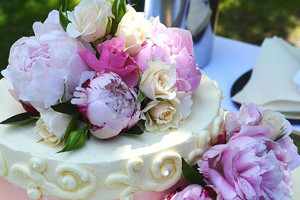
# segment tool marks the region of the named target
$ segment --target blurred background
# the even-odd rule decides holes
[[[300,47],[300,1],[290,0],[220,0],[219,9],[219,14],[216,32],[218,35],[238,40],[254,44],[260,45],[264,38],[275,35],[279,36]],[[17,40],[23,36],[33,36],[32,25],[35,21],[44,21],[50,11],[54,9],[59,9],[62,0],[0,0],[0,7],[0,70],[4,69],[7,65],[8,56],[11,45]],[[80,0],[69,0],[69,10],[80,2]]]

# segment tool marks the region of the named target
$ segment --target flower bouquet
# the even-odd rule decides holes
[[[62,152],[69,151],[81,147],[87,137],[91,134],[100,139],[108,139],[123,133],[141,134],[145,131],[151,132],[162,131],[178,127],[181,121],[189,116],[191,112],[192,101],[191,97],[199,85],[201,78],[201,73],[193,56],[193,46],[192,37],[189,31],[177,28],[168,28],[159,22],[158,18],[145,19],[143,13],[138,13],[123,0],[83,0],[72,12],[62,8],[58,11],[51,11],[44,23],[38,22],[33,23],[34,36],[20,38],[11,48],[8,67],[2,73],[4,77],[12,83],[13,87],[11,93],[23,106],[26,112],[5,120],[2,124],[14,123],[34,118],[38,119],[35,129],[39,134],[44,142],[55,146],[63,144]]]
[[[299,151],[291,138],[292,127],[282,114],[268,110],[262,110],[254,104],[245,105],[244,103],[238,112],[228,112],[225,118],[225,122],[219,132],[219,136],[212,147],[204,154],[202,158],[194,168],[190,166],[183,160],[183,174],[192,184],[168,196],[165,200],[203,200],[218,199],[222,200],[255,199],[291,199],[292,195],[292,182],[291,171],[300,166],[300,160]]]

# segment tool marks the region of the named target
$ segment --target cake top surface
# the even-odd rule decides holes
[[[81,163],[106,162],[111,162],[154,153],[166,149],[170,149],[191,139],[193,134],[198,133],[209,125],[216,116],[219,111],[222,95],[217,85],[204,74],[200,86],[193,96],[193,103],[191,116],[181,122],[180,128],[164,132],[156,132],[152,133],[146,132],[141,135],[123,135],[107,140],[99,140],[93,137],[90,138],[82,149],[76,151],[61,153],[56,153],[61,147],[54,148],[42,142],[38,143],[39,139],[38,134],[33,131],[34,122],[20,126],[0,125],[0,141],[3,145],[8,146],[16,151],[27,152],[33,155],[45,157],[55,160],[68,160],[68,162]],[[15,114],[24,112],[21,105],[11,97],[8,90],[12,88],[10,84],[4,78],[0,82],[0,92],[4,97],[0,102],[0,121],[1,121]]]

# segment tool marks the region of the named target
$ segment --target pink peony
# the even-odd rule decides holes
[[[148,60],[153,59],[160,58],[164,63],[172,64],[176,66],[177,76],[177,81],[176,85],[178,91],[195,92],[200,83],[201,77],[201,72],[197,67],[196,62],[193,56],[193,43],[191,34],[188,31],[176,28],[167,28],[161,24],[159,22],[157,19],[152,19],[152,30],[150,38],[142,45],[142,49],[139,53],[134,56],[135,60],[139,65],[143,73],[148,67]]]
[[[162,47],[157,45],[150,41],[149,42],[145,42],[142,44],[142,48],[140,52],[134,57],[135,61],[139,64],[140,69],[142,73],[148,68],[148,60],[152,59],[155,60],[159,58],[162,62],[164,62],[168,64],[171,64],[170,56],[168,51]]]
[[[292,186],[291,174],[287,164],[281,160],[280,155],[283,151],[278,143],[275,142],[268,139],[258,139],[247,136],[241,136],[230,140],[227,144],[217,145],[213,147],[203,155],[202,160],[198,163],[200,171],[209,182],[215,186],[225,200],[238,199],[258,200],[261,199],[290,199],[292,192],[291,188]]]
[[[177,87],[177,91],[191,92],[194,93],[198,87],[200,83],[202,75],[200,70],[196,68],[196,62],[194,58],[189,54],[186,48],[185,48],[181,50],[181,51],[175,59],[175,63],[177,74],[177,81],[176,85]]]
[[[19,40],[11,47],[9,59],[9,64],[6,70],[2,71],[3,76],[10,81],[14,87],[13,96],[29,109],[32,105],[36,108],[41,108],[46,109],[58,103],[63,95],[64,91],[64,82],[66,86],[66,98],[67,100],[71,99],[73,93],[79,82],[80,76],[82,72],[88,70],[88,68],[77,53],[76,51],[85,47],[77,40],[70,38],[62,29],[59,23],[58,11],[52,11],[44,24],[38,22],[34,24],[35,37],[24,37]]]
[[[268,110],[263,110],[258,107],[254,104],[243,104],[238,112],[230,112],[226,115],[225,120],[225,133],[227,136],[227,140],[233,140],[236,138],[246,136],[258,139],[268,139],[273,141],[279,139],[276,141],[280,146],[279,150],[276,153],[277,157],[283,162],[287,164],[290,170],[294,169],[300,165],[300,157],[298,153],[297,147],[294,145],[293,141],[289,136],[292,131],[292,127],[290,123],[286,120],[282,114]]]
[[[92,51],[86,49],[78,51],[79,53],[88,66],[97,72],[106,73],[113,72],[119,75],[122,79],[129,87],[133,87],[137,85],[139,79],[138,72],[138,67],[134,60],[130,56],[129,54],[123,51],[124,47],[124,40],[121,38],[113,38],[102,43],[98,45],[97,49],[99,54],[100,54],[100,58],[98,60]]]
[[[186,48],[189,54],[192,56],[194,55],[193,48],[193,44],[192,37],[191,33],[187,30],[182,29],[178,28],[168,28],[164,26],[164,25],[160,23],[158,18],[151,18],[150,21],[152,25],[152,30],[150,36],[150,40],[155,41],[156,44],[167,49],[168,49],[169,52],[171,56],[176,55],[178,55],[183,48]]]
[[[254,104],[247,104],[249,105],[243,104],[240,108],[240,110],[235,112],[230,112],[226,115],[225,120],[225,128],[227,133],[230,134],[240,130],[242,125],[246,125],[255,126],[260,125],[262,118],[263,110],[258,107]]]
[[[53,31],[59,31],[64,32],[64,31],[60,24],[59,17],[58,17],[59,15],[57,10],[54,10],[49,13],[47,18],[44,22],[44,23],[39,22],[35,22],[33,25],[33,29],[36,36],[40,36],[46,33],[49,33]]]
[[[74,93],[75,98],[73,98],[71,102],[79,107],[81,111],[91,124],[91,133],[98,138],[105,139],[113,137],[119,134],[122,130],[126,130],[138,122],[140,114],[140,105],[135,103],[137,96],[136,92],[133,88],[129,88],[122,80],[120,76],[112,72],[103,74],[98,74],[95,78],[93,72],[83,73],[82,83],[80,87],[77,87]]]
[[[209,195],[208,191],[205,190],[202,186],[194,184],[187,186],[185,189],[175,194],[170,196],[169,198],[165,199],[166,200],[212,200],[212,199]]]

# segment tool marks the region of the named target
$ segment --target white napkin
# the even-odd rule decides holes
[[[300,93],[297,84],[293,82],[293,78],[298,70],[300,69],[300,50],[286,42],[283,39],[276,37],[265,39],[260,50],[256,63],[253,69],[251,77],[249,81],[241,91],[231,98],[236,102],[243,103],[243,102],[250,103],[255,103],[265,109],[269,109],[281,112],[288,118],[296,119],[300,119]]]

